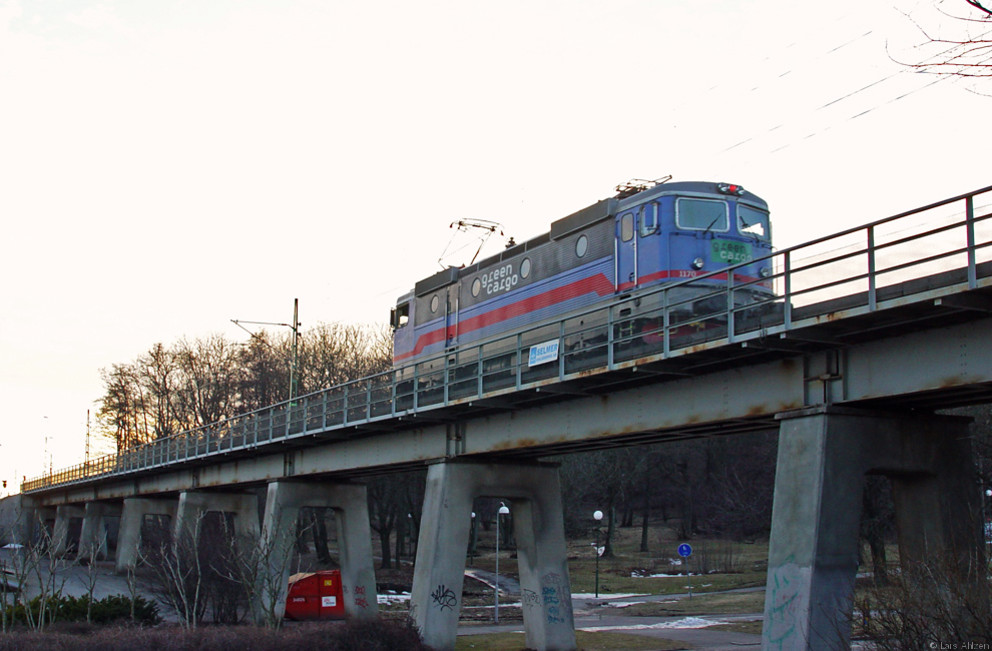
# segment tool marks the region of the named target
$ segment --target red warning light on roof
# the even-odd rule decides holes
[[[734,184],[721,183],[717,185],[718,191],[725,194],[729,194],[737,196],[742,196],[745,191],[743,186]]]

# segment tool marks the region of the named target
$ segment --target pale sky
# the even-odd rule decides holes
[[[55,468],[83,459],[87,410],[102,396],[99,369],[132,361],[156,343],[220,333],[237,340],[247,337],[229,319],[288,322],[297,297],[304,328],[319,321],[384,322],[397,296],[438,268],[454,220],[468,217],[499,221],[518,242],[547,230],[550,222],[611,194],[615,185],[632,177],[741,183],[771,204],[775,242],[780,248],[990,184],[992,86],[919,74],[897,62],[919,60],[920,27],[955,29],[924,0],[797,2],[793,0],[509,0],[251,1],[131,0],[116,2],[0,0],[0,214],[3,226],[0,301],[0,476],[8,480],[42,473],[46,435]],[[964,0],[944,0],[944,8],[964,12]]]

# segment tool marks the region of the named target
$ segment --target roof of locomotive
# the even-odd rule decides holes
[[[611,217],[633,205],[662,196],[671,195],[709,195],[720,194],[717,182],[684,181],[662,183],[622,198],[618,196],[607,198],[553,222],[548,232],[507,248],[500,252],[466,267],[449,267],[415,284],[414,296],[420,296],[452,283],[458,279],[488,266],[499,263],[521,253]],[[766,209],[766,201],[746,190],[740,195],[728,195]]]

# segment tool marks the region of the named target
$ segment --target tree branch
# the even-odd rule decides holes
[[[985,7],[977,0],[964,0],[969,4],[975,8],[987,14],[987,15],[992,16],[992,10]]]

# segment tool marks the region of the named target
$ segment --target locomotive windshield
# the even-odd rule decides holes
[[[738,229],[741,234],[753,236],[756,240],[769,241],[770,237],[769,217],[768,213],[742,204],[738,204]]]
[[[678,198],[676,204],[676,222],[679,228],[690,230],[698,230],[724,232],[729,230],[728,206],[725,201],[693,198]]]

